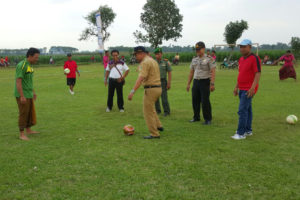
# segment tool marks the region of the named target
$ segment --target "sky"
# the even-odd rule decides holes
[[[78,41],[79,37],[83,29],[88,25],[84,17],[90,12],[99,8],[100,5],[107,5],[112,8],[117,15],[114,22],[109,29],[111,36],[105,44],[105,48],[113,46],[136,46],[135,39],[132,32],[139,30],[140,16],[143,6],[147,0],[32,0],[6,0],[1,2],[1,6],[0,17],[1,21],[0,36],[0,49],[7,48],[5,49],[37,47],[40,48],[47,47],[48,49],[52,46],[69,46],[84,50],[95,51],[98,47],[96,38],[88,41]],[[225,27],[229,22],[243,19],[248,22],[249,29],[245,31],[241,38],[250,38],[254,43],[267,44],[273,44],[278,42],[289,43],[292,36],[296,36],[300,37],[300,0],[174,0],[183,16],[183,26],[182,37],[175,42],[171,40],[163,42],[163,45],[179,45],[181,46],[192,45],[199,41],[204,41],[209,48],[216,44],[225,44],[223,35]],[[140,44],[148,46],[150,44]]]

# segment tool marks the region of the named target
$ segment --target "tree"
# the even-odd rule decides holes
[[[173,39],[171,40],[177,41],[178,38],[182,37],[181,33],[183,28],[182,21],[183,17],[180,13],[178,8],[173,0],[147,0],[147,1],[143,8],[143,11],[140,18],[141,20],[140,28],[144,29],[147,32],[144,34],[140,31],[137,30],[133,33],[136,39],[136,43],[143,42],[141,43],[150,42],[151,46],[155,48],[162,44],[163,40],[167,41]]]
[[[248,24],[246,21],[242,20],[240,22],[238,21],[234,22],[230,22],[230,23],[226,25],[224,34],[225,40],[225,42],[229,45],[230,45],[231,50],[232,50],[228,60],[230,60],[235,46],[236,45],[236,41],[241,37],[243,32],[248,29]]]
[[[292,37],[291,40],[290,45],[291,43],[291,47],[294,52],[296,56],[300,56],[300,38],[298,37]]]
[[[79,41],[86,40],[93,36],[97,37],[98,36],[97,32],[97,28],[95,14],[100,11],[101,15],[102,25],[103,38],[103,42],[107,41],[110,35],[110,34],[108,31],[109,26],[112,24],[116,16],[116,13],[113,12],[112,8],[111,8],[106,5],[102,6],[100,6],[98,10],[95,10],[91,12],[85,17],[84,17],[87,21],[89,25],[89,27],[85,28],[80,36]]]

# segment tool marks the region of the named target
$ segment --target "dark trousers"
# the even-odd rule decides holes
[[[161,79],[162,95],[161,93],[162,104],[164,111],[165,114],[170,114],[170,108],[168,100],[167,89],[167,80],[165,79]],[[155,104],[156,109],[157,113],[161,113],[161,111],[160,100],[158,99]]]
[[[192,94],[192,100],[194,115],[194,119],[196,120],[200,120],[200,113],[201,105],[202,103],[203,116],[206,122],[207,121],[211,121],[212,119],[212,115],[210,99],[209,100],[210,94],[210,79],[202,79],[198,80],[194,79],[193,83]]]
[[[111,78],[109,79],[108,94],[107,107],[111,110],[113,106],[113,100],[115,89],[117,92],[117,102],[119,110],[124,109],[123,90],[123,84],[118,82],[117,79],[111,79]]]
[[[248,92],[244,90],[240,90],[239,95],[240,101],[238,114],[239,116],[239,122],[237,132],[240,135],[244,135],[245,133],[252,132],[252,120],[253,116],[252,111],[252,97],[248,98],[247,93]]]

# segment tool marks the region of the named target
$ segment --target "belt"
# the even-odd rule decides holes
[[[153,86],[146,85],[148,86],[144,86],[144,89],[156,88],[160,88],[162,86],[160,85],[151,85]]]
[[[119,78],[108,78],[111,80],[117,80],[121,78]]]
[[[200,79],[202,78],[198,79],[193,79],[198,81],[205,80],[210,80],[210,78]]]

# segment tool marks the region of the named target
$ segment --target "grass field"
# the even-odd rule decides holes
[[[37,200],[52,199],[57,200],[76,199],[80,200],[87,199],[157,200],[226,199],[300,199],[300,124],[293,126],[285,124],[286,115],[294,114],[300,117],[300,83],[290,79],[282,82],[278,80],[278,67],[264,66],[259,91],[253,102],[254,108],[254,135],[242,141],[234,141],[230,137],[236,131],[238,100],[232,94],[238,71],[218,70],[216,76],[216,90],[211,96],[213,111],[213,126],[204,126],[199,123],[190,124],[188,121],[192,118],[191,94],[185,91],[189,69],[187,64],[173,67],[173,82],[169,97],[172,112],[170,117],[160,117],[165,128],[160,140],[151,141],[142,139],[143,135],[148,135],[142,112],[142,101],[143,89],[138,90],[132,102],[128,102],[127,95],[132,88],[137,77],[136,66],[132,67],[124,89],[125,103],[125,113],[118,113],[115,97],[113,112],[105,113],[107,93],[103,83],[103,67],[99,65],[80,66],[81,76],[77,81],[74,97],[69,94],[61,67],[44,67],[35,69],[34,85],[38,98],[36,104],[38,124],[34,129],[42,133],[31,137],[29,142],[18,140],[17,107],[13,94],[15,70],[13,69],[0,70],[0,86],[1,90],[0,111],[0,200],[20,199]],[[133,124],[137,133],[131,137],[123,136],[122,127],[126,124]]]

